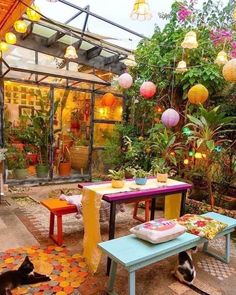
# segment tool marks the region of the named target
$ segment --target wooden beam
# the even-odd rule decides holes
[[[100,54],[102,50],[102,48],[98,46],[94,46],[96,47],[93,47],[86,51],[85,53],[88,60],[92,59],[100,55]]]
[[[52,36],[48,38],[47,42],[47,46],[50,47],[52,45],[65,35],[64,33],[60,32],[56,32],[56,33],[52,35]]]

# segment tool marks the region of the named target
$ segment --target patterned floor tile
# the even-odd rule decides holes
[[[222,237],[220,238],[219,238],[209,242],[209,246],[222,253],[224,252],[225,246],[225,239],[226,238]],[[231,257],[236,257],[236,246],[235,241],[234,243],[231,239],[231,251],[230,253]]]
[[[190,289],[186,286],[178,282],[175,282],[168,286],[171,290],[175,292],[175,294],[181,295],[185,293],[185,292],[189,290]]]

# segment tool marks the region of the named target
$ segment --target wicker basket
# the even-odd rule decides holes
[[[81,168],[86,169],[88,164],[88,146],[75,146],[70,148],[71,168],[76,169],[76,170],[81,169]]]

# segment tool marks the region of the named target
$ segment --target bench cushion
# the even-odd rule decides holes
[[[59,213],[64,214],[77,212],[77,207],[74,205],[69,204],[67,201],[61,201],[63,200],[48,198],[50,199],[45,199],[40,202],[43,206],[44,206],[50,211],[56,214]]]

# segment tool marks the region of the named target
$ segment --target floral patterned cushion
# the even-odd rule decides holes
[[[154,244],[165,242],[176,238],[182,234],[186,231],[185,227],[180,225],[175,221],[169,220],[163,219],[165,218],[161,218],[159,219],[153,220],[136,226],[130,229],[130,232],[134,234],[139,238],[150,242]]]
[[[227,226],[228,225],[218,221],[211,218],[193,214],[185,214],[185,215],[177,219],[178,223],[186,227],[187,231],[191,233],[210,240],[214,238],[217,234],[227,227]]]

